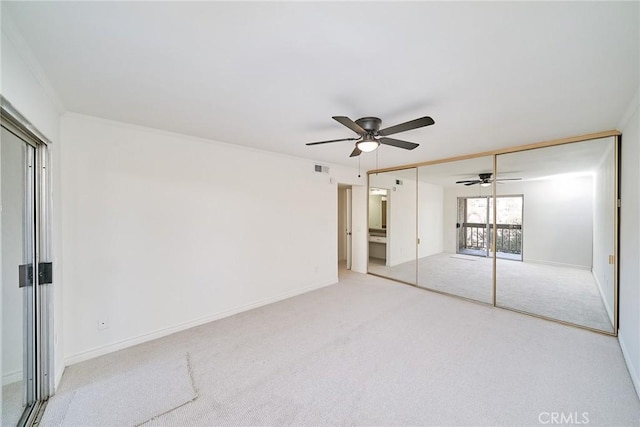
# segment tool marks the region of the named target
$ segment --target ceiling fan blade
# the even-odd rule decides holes
[[[413,150],[419,146],[419,144],[401,140],[390,138],[383,137],[383,138],[378,139],[381,144],[389,145],[409,150]]]
[[[463,185],[468,186],[475,185],[480,183],[482,181],[478,181],[476,182],[472,182],[466,183]]]
[[[350,157],[354,157],[358,156],[363,152],[357,147],[356,146],[350,155]]]
[[[309,146],[323,144],[336,142],[347,141],[352,141],[360,139],[358,138],[347,138],[345,139],[339,139],[323,141],[318,142],[306,143],[305,145]]]
[[[353,121],[347,117],[343,116],[333,116],[332,118],[353,131],[359,135],[363,136],[367,133],[363,128]]]
[[[456,184],[464,184],[469,183],[473,184],[483,182],[479,180],[463,180],[461,181],[456,181]]]
[[[498,182],[505,181],[509,181],[522,180],[522,178],[505,178],[501,179],[497,179],[494,181]]]
[[[426,116],[418,119],[413,120],[400,124],[383,129],[377,133],[382,136],[386,136],[414,129],[431,125],[435,123],[431,117]]]

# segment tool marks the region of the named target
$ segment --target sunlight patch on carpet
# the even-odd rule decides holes
[[[95,426],[138,425],[192,401],[197,397],[190,371],[188,356],[186,355],[180,358],[153,362],[130,371],[115,375],[107,379],[89,384],[74,391],[57,395],[52,398],[47,406],[41,425],[77,426]]]
[[[466,260],[471,261],[477,261],[477,257],[468,255],[464,255],[456,254],[457,255],[452,255],[449,257],[453,258]]]

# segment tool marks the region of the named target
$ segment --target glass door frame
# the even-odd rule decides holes
[[[459,210],[460,208],[461,201],[464,206],[463,211],[463,221],[457,229],[460,234],[464,234],[464,237],[458,237],[456,253],[465,255],[490,257],[493,237],[491,231],[493,226],[490,218],[492,213],[493,196],[489,195],[484,196],[457,196]],[[467,239],[467,228],[464,224],[475,224],[480,225],[480,223],[467,223],[468,211],[468,199],[483,199],[487,201],[486,205],[485,222],[482,224],[484,229],[483,238],[484,243],[483,248],[484,255],[473,253],[461,252],[461,249],[459,245],[461,240],[464,239],[466,245]],[[478,241],[479,233],[477,230],[476,235]],[[456,214],[460,219],[460,211]],[[481,227],[472,227],[478,229]]]
[[[519,261],[523,261],[523,245],[524,227],[523,223],[524,213],[524,194],[501,194],[494,197],[493,195],[477,196],[457,196],[457,206],[458,212],[456,253],[465,255],[478,256],[489,258],[493,256],[493,248],[497,247],[496,255],[498,258]],[[520,224],[499,224],[493,219],[494,211],[493,204],[507,198],[518,198],[521,200],[520,217]],[[493,229],[495,226],[499,230],[520,230],[520,241],[518,257],[511,257],[499,254],[508,254],[513,252],[501,252],[499,242],[504,239],[504,234],[495,238],[496,245],[493,245],[494,237]],[[467,233],[467,228],[464,224],[471,224],[473,228],[480,228],[481,224],[484,230],[483,235],[483,240],[484,244],[483,249],[474,249],[478,251],[482,250],[483,254],[470,252],[466,245],[463,249],[460,244],[464,239],[465,245],[468,240]],[[486,199],[486,220],[483,224],[477,223],[468,223],[466,220],[468,216],[468,199]],[[480,233],[476,230],[476,237]]]
[[[27,324],[31,330],[33,339],[30,343],[24,342],[24,350],[30,349],[29,361],[24,363],[31,372],[22,375],[33,375],[32,386],[26,386],[22,393],[26,400],[33,400],[33,404],[26,407],[19,421],[18,426],[30,425],[34,423],[47,398],[54,393],[53,358],[53,298],[51,285],[42,283],[41,263],[51,262],[51,220],[50,216],[51,200],[50,141],[42,134],[17,110],[0,94],[0,115],[2,127],[33,148],[33,194],[29,195],[33,204],[33,226],[32,287],[33,293],[31,310]]]

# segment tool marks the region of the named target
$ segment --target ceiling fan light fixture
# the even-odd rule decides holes
[[[489,187],[491,186],[491,182],[483,182],[479,184],[481,185],[479,186],[484,187]]]
[[[359,150],[363,152],[371,152],[377,149],[380,144],[378,141],[373,138],[367,137],[366,137],[361,141],[356,144],[356,145]]]

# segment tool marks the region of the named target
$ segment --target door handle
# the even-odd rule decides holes
[[[31,264],[19,265],[19,288],[21,288],[33,285],[33,265]],[[51,284],[53,279],[52,270],[52,262],[46,263],[38,263],[38,274],[39,284]]]
[[[27,287],[33,285],[33,264],[26,264],[24,265],[19,265],[19,288]]]

